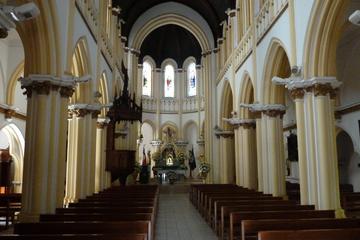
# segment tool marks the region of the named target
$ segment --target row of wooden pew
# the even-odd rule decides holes
[[[20,212],[21,208],[21,194],[13,193],[9,194],[0,194],[0,218],[1,216],[4,220],[5,224],[5,228],[6,230],[9,226],[11,222],[12,224],[15,220],[15,217],[16,213]]]
[[[341,204],[342,207],[345,211],[347,216],[352,217],[360,217],[360,192],[354,192],[353,186],[350,184],[340,184],[340,188]],[[295,200],[299,202],[300,202],[300,187],[298,183],[294,183],[286,182],[286,185],[287,195],[290,200]]]
[[[232,240],[236,239],[249,240],[257,239],[266,240],[290,240],[308,239],[333,240],[346,239],[351,240],[360,239],[360,219],[351,218],[343,219],[336,219],[334,210],[315,210],[315,207],[311,205],[299,205],[295,200],[287,200],[258,192],[230,184],[192,184],[190,192],[190,200],[218,236],[223,240],[228,239]]]
[[[17,223],[14,227],[14,234],[0,236],[3,239],[80,239],[91,239],[150,240],[154,239],[155,222],[158,205],[158,198],[159,190],[157,185],[146,185],[148,186],[137,185],[124,187],[114,187],[98,194],[95,194],[84,199],[80,199],[77,203],[72,203],[66,208],[57,208],[55,214],[46,214],[40,215],[40,221],[36,223]]]

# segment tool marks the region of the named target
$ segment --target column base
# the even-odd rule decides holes
[[[335,217],[341,219],[342,218],[346,218],[345,212],[344,209],[340,208],[338,209],[336,209],[335,212]]]
[[[39,219],[40,215],[38,214],[34,214],[22,213],[22,211],[19,215],[19,222],[32,223],[39,222]]]

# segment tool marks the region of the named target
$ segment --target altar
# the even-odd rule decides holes
[[[188,158],[185,153],[186,153],[186,149],[187,143],[182,141],[176,141],[174,134],[170,128],[169,128],[164,131],[164,142],[160,141],[157,142],[158,146],[157,151],[152,154],[152,159],[155,163],[155,165],[152,169],[155,177],[159,183],[167,182],[171,184],[177,181],[184,180],[188,167],[184,164]]]

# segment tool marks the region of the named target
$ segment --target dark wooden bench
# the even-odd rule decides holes
[[[350,228],[360,228],[360,219],[335,219],[331,218],[331,219],[283,219],[259,220],[243,220],[241,229],[242,229],[242,240],[251,239],[257,236],[259,232],[263,231],[284,230],[295,230],[318,229],[327,229]]]
[[[150,221],[127,221],[122,222],[50,222],[28,223],[19,223],[14,226],[14,234],[27,235],[58,234],[119,234],[124,233],[129,234],[147,234],[149,240],[151,239],[152,234],[152,230]]]
[[[65,213],[100,213],[102,214],[111,213],[154,213],[154,207],[82,207],[78,208],[76,207],[73,207],[69,208],[60,208],[56,209],[56,213],[60,214]]]
[[[267,205],[296,205],[296,201],[282,200],[264,199],[260,200],[256,199],[258,200],[219,200],[214,202],[214,206],[213,221],[212,226],[214,229],[218,234],[221,221],[221,207],[224,206],[233,207],[246,205],[247,206],[252,205],[250,206]]]
[[[245,205],[239,206],[241,205],[233,206],[223,206],[222,208],[219,228],[218,229],[220,232],[220,236],[223,238],[225,235],[230,226],[230,214],[233,212],[253,212],[276,211],[288,211],[309,210],[313,210],[316,208],[312,205],[297,205],[291,204],[293,203],[287,204],[285,201],[284,204],[268,204],[270,205],[262,204],[258,204],[258,205],[251,203],[248,204],[250,205]]]
[[[10,222],[14,222],[16,212],[20,212],[21,208],[21,194],[1,194],[0,197],[0,215],[1,217],[5,217],[5,228],[8,228]]]
[[[149,202],[131,201],[117,201],[113,200],[115,201],[109,202],[96,201],[90,202],[92,201],[86,202],[70,203],[69,206],[70,208],[75,207],[119,207],[132,207],[132,206],[150,207],[154,206],[154,202],[148,201]]]
[[[63,235],[61,234],[39,235],[20,235],[16,234],[0,235],[0,238],[4,240],[54,240],[58,239],[67,240],[118,240],[147,240],[147,234],[136,234],[123,233],[119,234],[105,234],[107,235],[101,234],[67,234]]]
[[[213,220],[213,218],[215,211],[215,203],[216,201],[227,200],[241,201],[241,200],[245,201],[258,200],[280,200],[283,198],[279,197],[274,197],[267,195],[239,195],[241,196],[235,195],[236,196],[228,195],[225,195],[221,196],[213,196],[208,199],[208,203],[205,205],[204,209],[205,213],[204,215],[206,220],[211,224]]]
[[[270,219],[295,219],[318,218],[335,218],[335,213],[331,210],[283,210],[279,211],[254,211],[234,212],[230,212],[229,240],[233,240],[242,236],[241,228],[241,224],[242,220],[247,220]]]
[[[354,229],[326,229],[310,230],[288,231],[278,231],[260,232],[258,236],[258,240],[359,240],[360,232],[360,228]]]
[[[40,215],[40,222],[58,222],[73,221],[77,222],[82,221],[105,221],[103,222],[111,221],[115,222],[120,221],[142,221],[140,220],[148,221],[152,221],[152,213],[132,213],[110,214],[101,214],[97,213],[93,214],[87,214],[68,213],[64,214],[44,214]]]

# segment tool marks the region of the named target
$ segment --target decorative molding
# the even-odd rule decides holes
[[[258,104],[240,104],[240,107],[248,108],[251,112],[258,113],[263,113],[268,116],[271,117],[275,117],[279,116],[282,117],[286,112],[286,108],[284,105],[278,104],[260,104],[256,103]]]
[[[175,143],[176,146],[181,147],[185,147],[190,143],[187,141],[181,140],[177,140]]]
[[[81,104],[74,104],[68,106],[69,115],[71,118],[74,114],[77,117],[84,117],[89,114],[92,114],[92,118],[97,118],[100,113],[101,109],[104,106],[100,105]]]
[[[204,139],[200,139],[195,142],[200,146],[204,146],[205,144],[205,140]]]
[[[15,118],[26,121],[26,115],[21,113],[17,112],[18,109],[8,105],[4,104],[0,104],[0,113],[3,113],[5,116],[5,118],[11,120],[13,118]]]
[[[215,136],[218,138],[222,137],[225,138],[233,137],[234,136],[234,132],[229,130],[224,130],[217,126],[215,126],[214,131]]]
[[[25,78],[20,78],[19,82],[20,80],[23,90],[25,87],[26,91],[23,93],[30,97],[31,97],[33,91],[39,94],[44,95],[48,95],[51,90],[57,91],[60,90],[61,97],[67,97],[71,96],[74,90],[76,83],[76,78],[69,76],[57,77],[50,75],[37,75],[33,74]]]
[[[255,128],[256,128],[256,121],[253,119],[244,119],[234,118],[226,119],[228,118],[223,118],[223,122],[224,121],[237,128],[238,127],[242,127],[246,129]]]
[[[163,142],[160,140],[154,140],[149,143],[153,146],[161,146]]]

